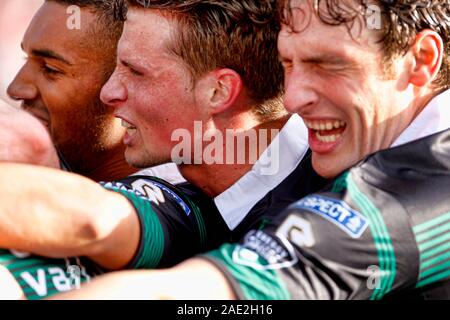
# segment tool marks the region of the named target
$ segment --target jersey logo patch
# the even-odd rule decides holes
[[[258,230],[259,231],[252,230],[245,236],[243,245],[237,245],[232,254],[233,261],[238,264],[251,267],[257,270],[272,270],[286,268],[293,266],[299,261],[292,246],[285,238],[276,236],[275,237]]]
[[[190,215],[191,211],[191,210],[187,204],[174,192],[162,184],[158,183],[153,181],[152,184],[156,185],[158,187],[162,190],[163,190],[173,197],[174,199],[181,207],[188,217]]]
[[[333,223],[353,238],[360,238],[361,236],[367,228],[369,224],[366,218],[360,213],[352,208],[343,201],[318,195],[311,195],[299,201],[293,205],[293,208],[303,209],[317,214],[323,217]]]
[[[191,213],[191,208],[173,191],[162,184],[154,181],[150,181],[143,179],[138,179],[140,180],[133,181],[131,187],[128,186],[123,183],[119,182],[103,182],[99,183],[105,188],[110,189],[116,189],[134,193],[136,195],[145,200],[148,200],[158,205],[165,202],[165,197],[163,191],[170,195],[178,204],[188,217]]]

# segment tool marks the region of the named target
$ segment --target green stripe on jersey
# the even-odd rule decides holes
[[[415,233],[417,242],[422,242],[427,241],[442,233],[446,232],[450,230],[450,222],[448,222],[442,225],[439,225],[433,228],[426,231],[424,231],[420,233]]]
[[[200,210],[189,197],[186,197],[187,202],[188,202],[190,207],[194,213],[197,222],[199,233],[200,242],[202,246],[206,248],[207,242],[207,231],[203,217],[202,213]]]
[[[414,227],[413,228],[414,233],[418,234],[428,229],[438,226],[444,222],[447,222],[445,221],[450,220],[450,212],[449,212],[438,217],[418,225]]]
[[[81,283],[85,282],[93,276],[96,271],[87,272],[86,267],[81,261],[77,260],[72,263],[69,259],[54,259],[32,256],[22,258],[6,253],[2,250],[0,253],[0,260],[7,256],[9,263],[5,264],[1,263],[11,274],[21,288],[27,299],[34,300],[46,298],[56,293],[71,290],[72,288],[71,284],[73,279],[68,271],[68,266],[79,266],[81,273],[79,279]]]
[[[420,257],[420,266],[418,283],[416,285],[417,288],[450,278],[450,222],[450,213],[446,213],[435,218],[413,227],[413,229],[418,245]]]
[[[220,248],[205,255],[213,259],[218,262],[227,269],[234,279],[239,285],[246,299],[251,300],[286,300],[291,298],[288,290],[285,284],[279,276],[274,270],[261,270],[239,264],[233,261],[233,252],[240,246],[236,245],[227,244],[220,247]],[[266,263],[262,263],[264,266]]]
[[[361,213],[365,215],[368,219],[370,228],[378,256],[380,271],[380,287],[374,289],[371,298],[373,300],[380,299],[392,290],[392,288],[396,275],[396,259],[393,246],[392,241],[383,217],[380,211],[365,194],[361,192],[349,174],[346,180],[349,192],[351,197],[361,210]]]
[[[347,186],[347,178],[349,174],[348,170],[347,172],[346,172],[337,178],[333,184],[331,191],[331,192],[336,193],[341,193]]]
[[[143,236],[142,252],[141,253],[133,267],[136,269],[151,268],[157,268],[163,255],[165,242],[163,229],[160,221],[157,215],[153,210],[151,202],[143,199],[137,195],[131,192],[115,189],[109,189],[124,195],[135,207],[137,212],[141,218],[143,226],[142,230]]]

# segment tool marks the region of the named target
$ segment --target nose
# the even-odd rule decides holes
[[[25,64],[18,73],[7,89],[7,93],[10,98],[16,100],[31,100],[35,99],[38,95],[39,91],[33,80],[32,74],[27,69],[27,65]]]
[[[115,70],[109,80],[105,84],[102,89],[100,95],[102,102],[112,107],[118,107],[127,100],[127,90],[124,84],[120,78],[120,77]]]
[[[314,88],[314,79],[310,76],[300,70],[293,70],[290,74],[285,76],[285,88],[284,103],[285,107],[289,112],[294,113],[299,113],[303,111],[308,108],[315,106],[319,100],[319,96],[317,92]]]

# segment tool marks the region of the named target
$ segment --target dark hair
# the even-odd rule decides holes
[[[79,6],[81,8],[88,8],[99,18],[98,23],[99,30],[102,34],[103,38],[106,37],[117,44],[123,30],[123,21],[122,21],[116,17],[118,10],[117,8],[123,4],[124,0],[45,0],[62,4]]]
[[[276,8],[276,0],[188,0],[184,1],[168,0],[161,1],[155,0],[127,0],[129,6],[160,10],[163,14],[167,14],[177,22],[178,28],[173,40],[170,45],[170,50],[187,64],[191,71],[194,80],[205,73],[218,68],[230,68],[239,73],[252,99],[258,106],[255,110],[260,116],[277,117],[286,113],[281,101],[283,90],[283,70],[278,58],[277,43],[277,38],[280,28]],[[121,9],[122,16],[126,13],[126,9]]]
[[[75,5],[80,7],[89,9],[91,13],[95,14],[98,18],[97,22],[89,31],[89,35],[92,36],[95,47],[99,49],[103,54],[103,58],[109,62],[104,74],[105,82],[109,77],[115,68],[117,45],[123,30],[123,21],[117,18],[118,8],[123,4],[124,0],[45,0],[70,6],[71,5]]]
[[[368,18],[368,14],[374,14],[371,6],[376,5],[380,10],[382,21],[380,32],[380,42],[382,46],[384,58],[383,65],[389,67],[395,56],[406,54],[413,43],[417,34],[426,29],[436,31],[444,42],[444,57],[442,67],[434,83],[438,90],[448,89],[450,85],[450,0],[353,0],[354,6],[350,6],[341,0],[312,0],[314,12],[323,23],[330,25],[340,25],[344,24],[350,27],[359,17]],[[291,0],[280,0],[279,13],[280,11],[282,23],[292,26],[292,15]],[[367,19],[363,19],[366,24]]]

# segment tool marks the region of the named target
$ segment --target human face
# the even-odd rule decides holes
[[[105,51],[92,36],[92,25],[98,18],[88,10],[81,9],[81,29],[70,30],[65,26],[69,16],[66,12],[66,6],[50,1],[44,4],[35,15],[23,38],[22,47],[27,56],[25,63],[8,88],[8,94],[14,99],[23,101],[22,107],[34,115],[47,126],[55,143],[73,170],[84,175],[99,166],[110,149],[120,146],[124,131],[119,122],[113,115],[113,110],[102,103],[99,98],[101,88],[114,68],[115,62],[114,52],[110,52],[110,57],[101,51]]]
[[[116,116],[123,119],[123,123],[127,128],[124,141],[127,147],[125,154],[127,161],[135,167],[144,167],[171,161],[171,151],[178,142],[171,139],[172,133],[177,129],[185,129],[192,133],[195,120],[202,121],[204,115],[191,76],[184,62],[167,49],[173,34],[177,29],[175,22],[164,17],[153,10],[131,8],[128,13],[123,33],[118,46],[118,60],[116,69],[111,77],[104,87],[101,95],[102,101],[114,107]]]
[[[309,130],[309,143],[312,150],[312,160],[314,169],[321,175],[328,178],[334,177],[355,164],[366,156],[381,149],[388,148],[413,119],[417,110],[411,104],[412,86],[409,84],[405,57],[397,58],[393,63],[393,67],[396,72],[396,77],[387,77],[381,66],[381,51],[375,32],[362,27],[356,23],[350,34],[345,26],[328,26],[321,22],[311,11],[311,3],[303,2],[294,12],[294,23],[300,28],[299,32],[292,32],[287,26],[283,26],[278,42],[279,50],[285,71],[285,105],[288,111],[298,113],[304,120]],[[309,24],[301,26],[300,16],[311,16]]]

